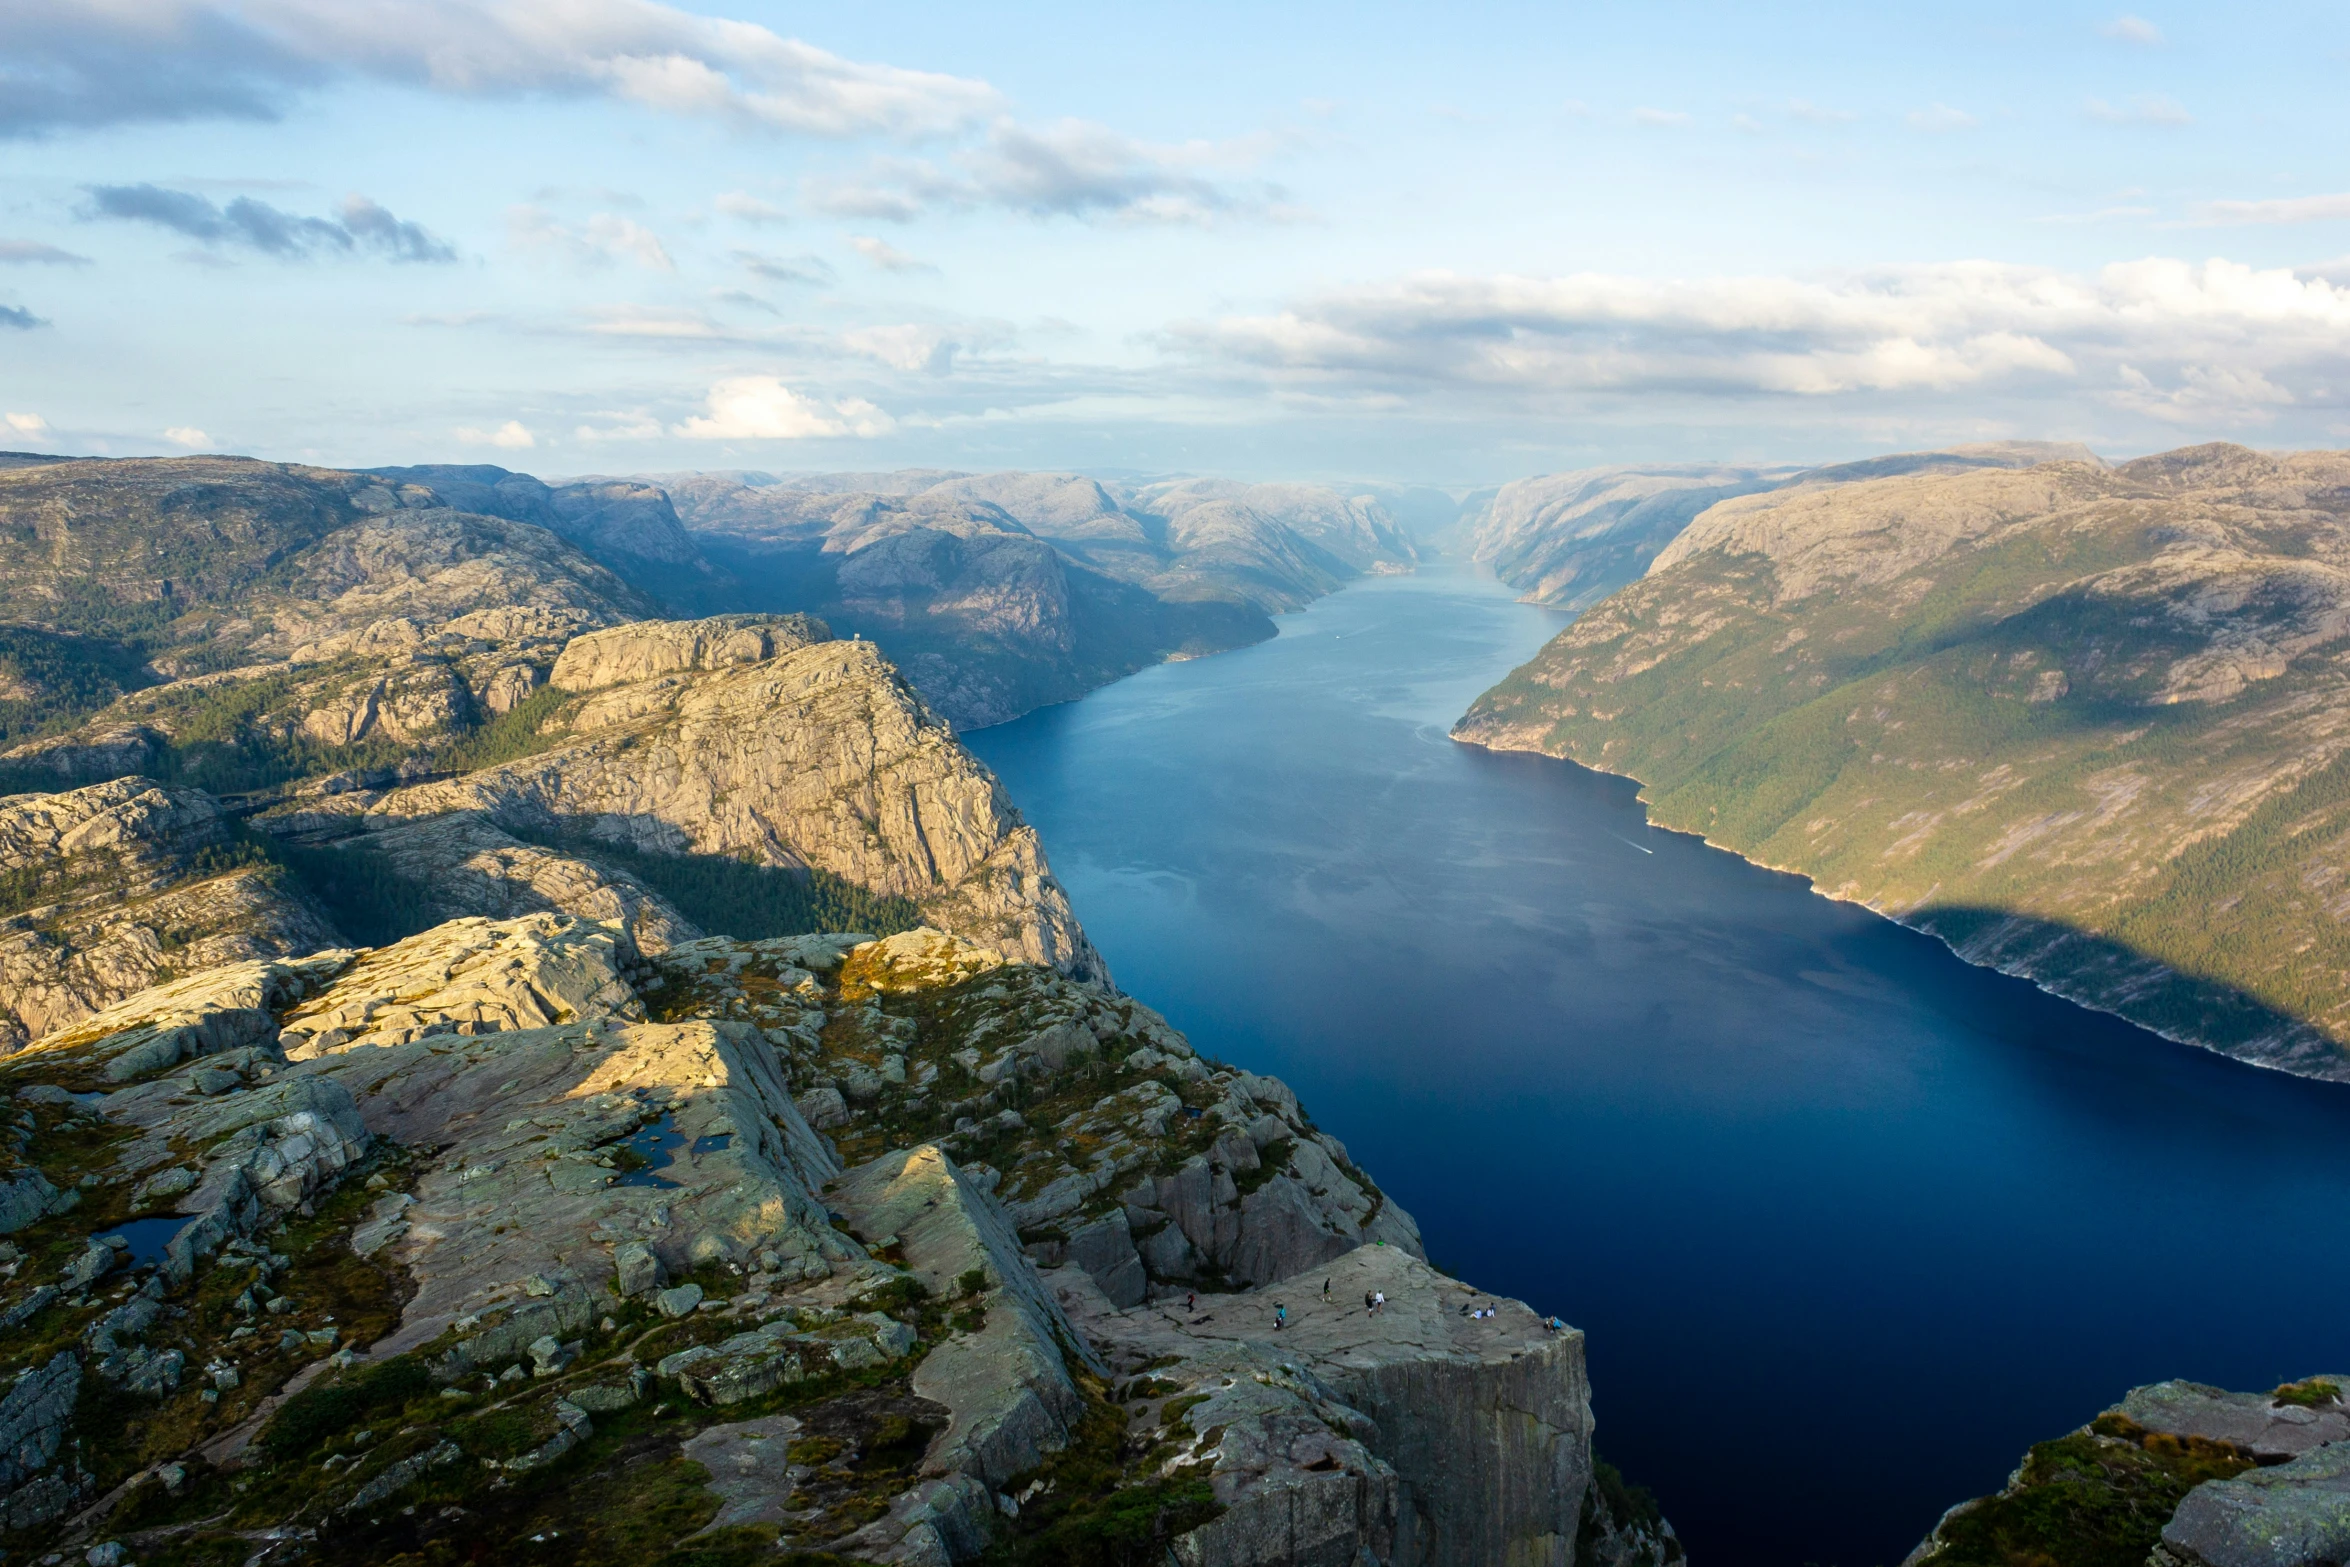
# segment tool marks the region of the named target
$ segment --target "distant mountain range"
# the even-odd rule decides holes
[[[1413,540],[1379,500],[1316,486],[1179,479],[1114,487],[1071,473],[961,473],[936,470],[830,474],[682,473],[549,484],[493,466],[378,469],[380,476],[429,487],[452,506],[549,527],[682,613],[804,610],[881,643],[940,712],[964,729],[1003,721],[1039,705],[1068,699],[1154,662],[1237,647],[1273,634],[1269,615],[1298,608],[1367,571],[1409,569],[1417,554]]]

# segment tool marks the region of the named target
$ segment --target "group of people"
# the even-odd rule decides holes
[[[1463,1316],[1470,1320],[1484,1320],[1497,1316],[1498,1307],[1491,1304],[1479,1306],[1472,1301],[1463,1303],[1461,1310]],[[1388,1302],[1383,1291],[1369,1290],[1364,1295],[1366,1316],[1377,1316]],[[1274,1305],[1273,1326],[1277,1332],[1285,1330],[1289,1319],[1286,1302],[1276,1301]],[[1559,1317],[1553,1315],[1545,1318],[1542,1324],[1547,1331],[1555,1335],[1566,1330],[1567,1324]],[[1326,1304],[1332,1295],[1332,1281],[1326,1277],[1320,1294]],[[1186,1300],[1187,1310],[1196,1309],[1196,1294],[1189,1294]]]

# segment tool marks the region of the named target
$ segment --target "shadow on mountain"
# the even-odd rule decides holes
[[[1902,915],[1901,923],[1935,936],[1966,961],[2028,979],[2069,1000],[2113,1014],[2172,1039],[2207,1047],[2246,1061],[2321,1078],[2350,1081],[2350,1050],[2307,1020],[2222,981],[2178,969],[2126,943],[2063,922],[1978,906],[1938,905]]]
[[[501,832],[590,864],[603,872],[625,874],[660,896],[706,934],[754,940],[819,932],[850,931],[884,936],[923,924],[920,907],[904,898],[871,890],[826,871],[768,866],[723,855],[655,852],[592,837],[583,831],[537,830],[501,822]],[[402,870],[363,836],[328,845],[282,841],[256,831],[247,836],[258,852],[276,863],[348,939],[362,946],[385,946],[432,928],[467,910],[452,907],[425,881]]]
[[[755,940],[819,932],[859,932],[883,936],[923,925],[922,910],[909,899],[871,890],[823,869],[774,867],[726,855],[654,852],[566,829],[542,833],[501,821],[508,834],[607,869],[626,873],[657,893],[707,934]]]

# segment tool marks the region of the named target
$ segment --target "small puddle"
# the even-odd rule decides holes
[[[677,1188],[680,1183],[662,1176],[659,1172],[673,1165],[676,1149],[684,1144],[684,1136],[673,1128],[673,1114],[665,1113],[625,1139],[622,1145],[646,1162],[640,1167],[623,1173],[612,1182],[615,1187]]]
[[[728,1149],[733,1134],[729,1133],[704,1134],[695,1139],[688,1151],[694,1155],[722,1151]]]
[[[183,1229],[195,1221],[187,1215],[166,1215],[157,1217],[133,1220],[93,1238],[103,1243],[118,1235],[127,1242],[134,1265],[159,1264],[164,1260],[169,1242]]]

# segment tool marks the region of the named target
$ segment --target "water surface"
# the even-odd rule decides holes
[[[2133,1384],[2176,1375],[2247,1389],[2349,1365],[2350,1091],[2238,1067],[1962,964],[1937,944],[1685,837],[1649,829],[1630,784],[1544,758],[1490,754],[1446,739],[1451,720],[1562,623],[1465,570],[1441,564],[1410,578],[1370,579],[1285,620],[1272,643],[1151,670],[1076,702],[968,736],[1043,833],[1052,862],[1118,979],[1216,1056],[1282,1076],[1422,1226],[1436,1262],[1587,1329],[1600,1450],[1660,1497],[1702,1567],[1891,1566],[1952,1502],[1997,1488],[2027,1445],[2081,1423]]]

